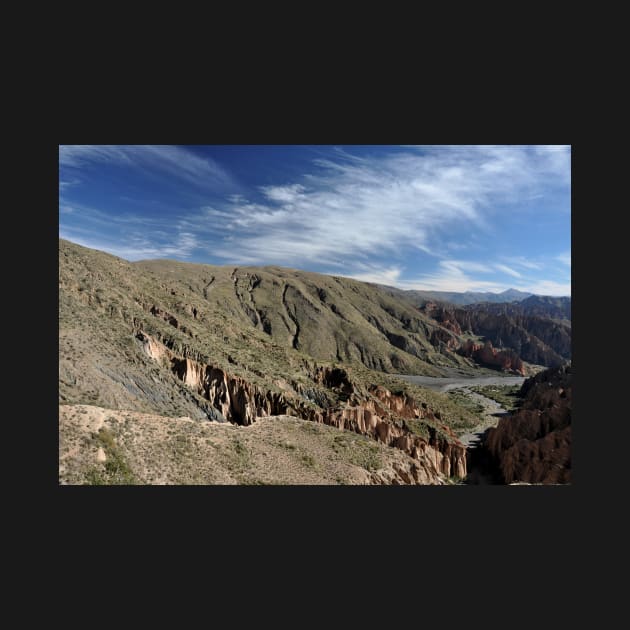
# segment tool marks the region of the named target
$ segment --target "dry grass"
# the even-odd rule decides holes
[[[193,420],[189,418],[170,418],[128,411],[115,411],[87,405],[60,405],[60,425],[59,479],[61,484],[181,484],[194,485],[219,484],[260,485],[273,484],[292,485],[369,484],[371,473],[394,465],[407,466],[415,462],[399,450],[387,447],[368,438],[331,427],[286,416],[263,418],[248,427]],[[104,445],[107,461],[99,462],[97,457],[98,449]]]

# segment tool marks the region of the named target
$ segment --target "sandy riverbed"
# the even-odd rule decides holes
[[[454,377],[435,377],[408,375],[395,375],[409,382],[439,391],[443,393],[454,389],[458,389],[469,398],[483,407],[482,420],[479,424],[469,431],[458,436],[459,440],[468,448],[477,446],[480,439],[487,429],[496,426],[500,418],[508,412],[497,402],[478,393],[471,391],[471,386],[504,385],[520,385],[525,381],[525,377],[508,376],[464,377],[460,376]]]
[[[460,377],[435,377],[397,374],[392,375],[403,379],[409,382],[429,388],[441,392],[445,392],[454,389],[464,388],[472,386],[499,385],[520,385],[525,381],[525,377],[513,376]]]

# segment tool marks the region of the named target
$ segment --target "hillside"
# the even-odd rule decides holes
[[[570,298],[543,298],[535,296],[519,303],[477,304],[461,307],[428,302],[419,309],[425,314],[441,324],[457,335],[470,335],[490,343],[496,348],[510,350],[523,360],[533,364],[549,367],[558,367],[568,362],[571,357],[571,343]]]
[[[188,311],[197,310],[196,320],[203,321],[218,316],[228,316],[234,325],[249,330],[253,327],[281,346],[290,347],[316,359],[362,364],[369,368],[386,372],[406,372],[440,375],[444,368],[469,368],[474,366],[435,341],[442,327],[405,301],[397,299],[371,285],[350,279],[276,267],[218,267],[154,260],[133,263],[134,270],[165,283],[164,288],[176,287],[178,300],[166,296],[170,309],[181,316]]]
[[[401,452],[363,436],[288,416],[261,418],[251,426],[199,422],[185,417],[177,418],[108,409],[86,405],[61,405],[59,434],[60,484],[124,485],[129,484],[176,485],[233,484],[245,485],[300,484],[312,485],[399,484],[445,483],[429,459],[419,461]]]
[[[61,240],[59,244],[59,398],[61,405],[86,405],[173,418],[183,417],[249,426],[264,417],[291,416],[359,434],[400,451],[423,464],[418,476],[436,483],[465,475],[465,449],[455,435],[478,422],[473,414],[453,403],[448,397],[392,378],[387,371],[442,376],[448,369],[471,374],[484,371],[454,350],[463,340],[412,306],[370,285],[356,281],[279,268],[229,268],[164,261],[130,262]]]
[[[520,302],[519,305],[525,314],[551,318],[561,321],[570,323],[571,319],[571,297],[562,297],[542,296],[534,295]]]
[[[522,406],[510,418],[502,418],[496,427],[488,430],[481,448],[487,455],[500,483],[513,483],[517,482],[550,484],[571,483],[571,458],[572,374],[570,365],[547,370],[525,381],[521,389]]]

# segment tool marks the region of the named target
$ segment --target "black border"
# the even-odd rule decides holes
[[[577,382],[574,451],[574,485],[566,487],[410,487],[366,488],[274,487],[80,488],[58,486],[57,426],[50,419],[57,416],[58,300],[54,275],[58,271],[56,213],[58,144],[444,144],[572,144],[573,128],[562,101],[540,102],[535,95],[522,96],[518,110],[506,94],[494,94],[498,101],[488,108],[488,98],[478,105],[472,95],[430,105],[434,94],[388,92],[389,102],[370,103],[369,94],[351,101],[310,102],[308,94],[265,102],[266,94],[242,96],[243,101],[226,103],[221,99],[185,100],[177,107],[171,98],[167,107],[151,110],[154,94],[142,101],[105,102],[99,109],[70,107],[43,159],[40,207],[46,209],[39,249],[43,261],[41,287],[47,301],[40,333],[46,344],[44,375],[39,383],[45,393],[45,408],[36,415],[44,418],[40,477],[45,480],[46,495],[59,522],[56,531],[70,547],[102,537],[127,547],[136,543],[141,533],[154,540],[179,540],[185,547],[192,536],[228,556],[236,549],[225,541],[234,540],[247,549],[271,545],[275,550],[297,549],[317,564],[313,551],[333,541],[344,540],[343,551],[351,557],[389,555],[412,567],[424,566],[455,586],[474,579],[471,569],[493,575],[493,586],[500,591],[504,564],[517,553],[516,571],[524,571],[529,553],[541,554],[556,540],[554,566],[570,558],[564,543],[578,517],[578,501],[583,501],[591,481],[590,457],[602,456],[588,447],[593,409],[584,390],[586,379],[580,374],[588,361],[588,348],[583,345],[585,324],[580,311],[589,307],[579,292],[585,281],[578,280],[577,304],[573,306],[574,331],[578,340],[574,378]],[[573,145],[572,177],[580,192],[580,202],[573,193],[572,223],[573,259],[582,271],[576,229],[585,210],[583,179],[576,181],[576,161],[582,160],[582,150]]]

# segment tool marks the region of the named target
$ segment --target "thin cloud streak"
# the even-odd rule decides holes
[[[494,265],[497,270],[516,278],[522,278],[522,274],[507,266],[508,265],[500,264],[496,264]]]
[[[363,273],[353,274],[348,277],[363,281],[389,285],[408,290],[421,290],[432,291],[436,290],[455,291],[491,291],[498,292],[504,289],[494,281],[474,279],[466,272],[491,273],[492,269],[490,266],[474,262],[457,260],[444,260],[439,262],[437,272],[424,274],[412,279],[407,280],[399,278],[403,269],[396,267],[391,267],[383,269],[374,268]]]
[[[232,176],[211,158],[203,158],[184,148],[167,145],[59,145],[59,163],[61,168],[80,169],[95,163],[106,163],[164,173],[186,181],[200,188],[234,188],[236,183]]]
[[[271,260],[275,263],[302,266],[341,256],[367,260],[376,253],[398,257],[402,251],[421,250],[440,257],[447,247],[441,244],[453,223],[489,230],[492,218],[491,201],[507,202],[518,193],[535,191],[545,182],[556,180],[563,163],[552,151],[536,151],[523,147],[458,147],[452,150],[417,155],[413,152],[391,155],[377,160],[366,158],[338,161],[319,159],[314,162],[323,172],[305,175],[302,184],[288,184],[264,187],[261,191],[266,201],[262,203],[236,201],[218,209],[232,216],[223,226],[226,231],[240,234],[238,253],[230,246],[212,247],[213,255],[235,262],[243,260],[264,264]],[[199,216],[194,222],[202,223]]]
[[[129,261],[136,261],[145,259],[166,258],[187,258],[191,256],[191,251],[198,247],[198,242],[195,234],[181,232],[173,239],[161,244],[156,244],[153,240],[145,238],[137,234],[127,236],[122,242],[96,238],[89,232],[75,228],[60,229],[60,237],[86,247],[106,252]]]
[[[540,280],[528,284],[520,285],[520,284],[515,287],[519,290],[541,295],[558,296],[571,296],[571,282],[560,282],[549,280]]]
[[[219,181],[232,181],[231,176],[209,158],[202,158],[182,147],[60,145],[60,167],[70,170],[60,178],[60,218],[66,238],[132,260],[155,257],[191,258],[193,252],[227,264],[274,265],[320,270],[361,280],[421,290],[482,291],[505,291],[505,275],[515,279],[519,289],[537,285],[553,292],[571,286],[562,282],[570,268],[570,251],[532,258],[498,255],[496,260],[464,260],[480,250],[480,232],[492,239],[498,214],[520,210],[515,204],[570,183],[570,147],[420,147],[373,157],[357,157],[341,149],[331,150],[326,159],[313,160],[313,168],[298,179],[259,187],[256,194],[202,195],[204,206],[193,212],[163,208],[160,216],[112,213],[74,203],[65,194],[76,173],[93,165],[111,164],[176,178],[199,187]],[[405,267],[421,268],[426,262],[427,273],[405,277]],[[532,272],[553,268],[553,275],[544,280],[531,277]],[[558,262],[569,267],[558,274]]]
[[[381,268],[375,265],[365,266],[365,271],[353,274],[342,274],[357,280],[392,286],[407,290],[434,291],[451,291],[455,292],[478,291],[499,293],[511,288],[544,295],[561,296],[567,296],[571,294],[571,283],[551,280],[534,280],[520,276],[519,281],[516,285],[508,284],[494,280],[480,280],[470,274],[475,273],[481,273],[494,275],[496,269],[500,269],[502,264],[490,262],[486,265],[472,261],[458,260],[444,260],[439,262],[437,271],[425,274],[409,279],[400,278],[404,268],[393,266]]]
[[[571,265],[571,253],[569,252],[564,252],[556,256],[556,260],[560,261],[563,264],[570,267]]]
[[[544,264],[541,262],[531,260],[521,256],[519,257],[504,257],[503,260],[508,263],[512,265],[518,266],[522,268],[534,270],[541,270],[544,268]]]

